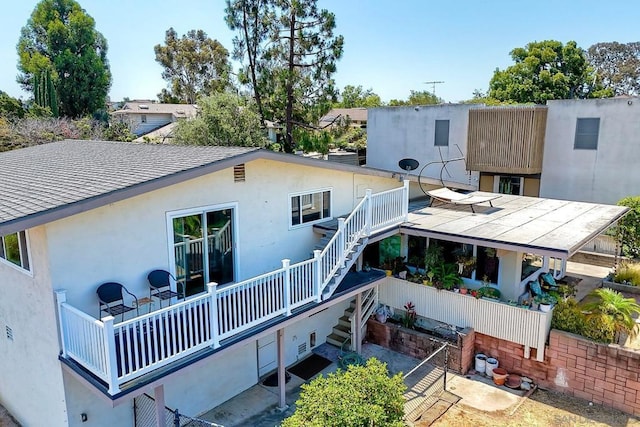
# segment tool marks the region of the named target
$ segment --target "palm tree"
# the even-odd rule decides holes
[[[614,322],[616,333],[616,342],[619,338],[621,332],[627,333],[633,337],[637,334],[638,330],[634,316],[640,315],[640,305],[636,303],[635,298],[626,298],[620,292],[607,288],[599,288],[591,292],[590,296],[594,298],[589,302],[583,305],[583,310],[588,312],[587,317],[598,316],[605,316],[610,318]]]

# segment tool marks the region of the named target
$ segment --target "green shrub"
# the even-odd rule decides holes
[[[628,283],[635,286],[640,286],[640,263],[623,263],[617,268],[616,272],[613,277],[613,281],[617,283]]]
[[[404,405],[403,394],[406,388],[400,374],[389,377],[386,365],[374,358],[370,358],[364,366],[350,365],[346,371],[339,370],[324,377],[319,377],[308,384],[302,385],[302,391],[299,399],[296,403],[296,412],[282,423],[282,427],[348,427],[352,426],[403,427]]]
[[[604,343],[613,343],[616,338],[616,326],[615,322],[610,316],[603,314],[594,314],[585,318],[584,330],[582,335],[592,340]]]
[[[576,334],[583,335],[586,321],[585,317],[578,306],[576,300],[572,298],[568,298],[567,300],[559,300],[553,311],[552,321],[551,326],[552,328]]]

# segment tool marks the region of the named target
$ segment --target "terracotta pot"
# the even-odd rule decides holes
[[[495,384],[498,385],[504,385],[507,377],[508,376],[508,372],[503,368],[498,368],[500,367],[493,369],[493,379]]]
[[[460,288],[460,294],[467,294],[468,290],[467,288]]]

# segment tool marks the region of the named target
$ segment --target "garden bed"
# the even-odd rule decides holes
[[[623,293],[634,294],[640,294],[640,286],[629,285],[610,281],[603,279],[602,283],[602,287],[609,288]]]

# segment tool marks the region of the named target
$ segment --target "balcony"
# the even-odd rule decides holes
[[[379,302],[397,308],[401,308],[409,301],[413,302],[416,307],[416,314],[459,327],[472,327],[476,332],[520,344],[525,346],[525,357],[529,357],[529,348],[537,348],[536,360],[544,362],[544,354],[545,344],[551,325],[552,311],[544,312],[513,306],[498,301],[464,295],[423,285],[392,277],[387,277],[385,285],[379,285]]]
[[[340,219],[338,230],[322,251],[316,250],[313,258],[293,264],[284,259],[280,269],[240,282],[219,287],[214,283],[207,284],[208,292],[151,313],[118,323],[110,316],[98,320],[67,303],[65,290],[56,291],[60,327],[62,338],[62,358],[73,362],[106,386],[108,394],[112,396],[119,394],[124,385],[151,372],[187,358],[205,349],[216,349],[250,336],[266,327],[328,299],[339,286],[341,281],[364,247],[367,237],[405,222],[408,212],[408,181],[403,187],[375,194],[368,190],[366,196],[346,219]]]
[[[471,109],[469,115],[467,150],[467,170],[491,173],[518,174],[538,174],[542,172],[542,164],[546,125],[547,108],[543,106],[533,107],[499,107]]]

